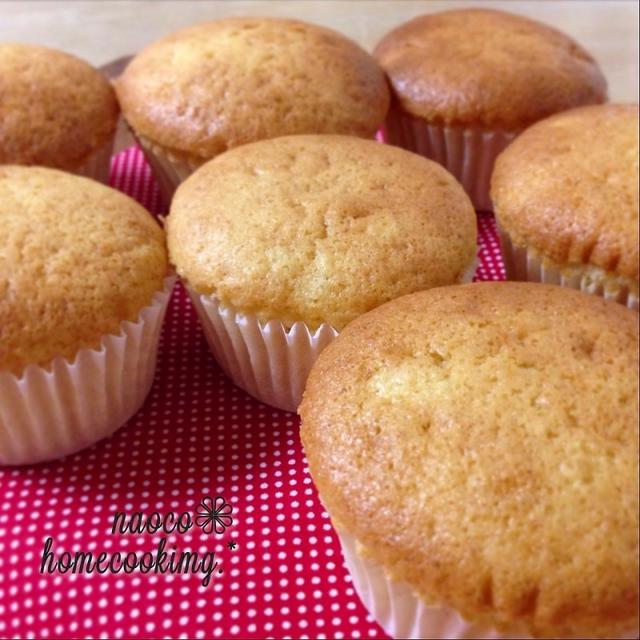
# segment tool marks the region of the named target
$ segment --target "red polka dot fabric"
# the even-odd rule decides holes
[[[338,541],[308,474],[299,438],[297,416],[262,405],[229,382],[213,360],[183,288],[176,286],[163,330],[155,382],[144,408],[110,439],[62,460],[37,466],[0,469],[0,636],[20,638],[194,638],[225,637],[256,638],[382,638],[386,636],[360,603],[343,563]],[[138,148],[130,148],[113,159],[111,185],[131,195],[156,214],[163,212],[159,191]],[[479,280],[504,278],[493,216],[479,214]],[[103,574],[69,562],[83,554],[110,559],[125,559],[124,565],[113,562]],[[161,543],[165,554],[188,561],[172,565],[154,564]],[[135,512],[147,519],[144,530],[135,521]],[[170,529],[179,517],[184,527]],[[162,518],[166,529],[154,530]]]

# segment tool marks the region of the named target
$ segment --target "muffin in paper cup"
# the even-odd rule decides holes
[[[499,11],[483,9],[460,9],[417,17],[388,33],[376,47],[374,54],[388,75],[392,88],[392,102],[385,125],[385,138],[388,142],[422,154],[442,164],[463,184],[477,210],[490,210],[489,186],[492,167],[497,154],[521,131],[534,122],[554,113],[577,106],[604,102],[606,98],[606,81],[595,61],[572,39],[550,27],[523,17]]]
[[[589,638],[638,637],[638,336],[637,313],[614,303],[558,286],[508,282],[442,287],[397,298],[356,319],[322,352],[311,371],[300,408],[302,440],[312,479],[337,531],[348,570],[363,604],[389,635],[400,638]]]
[[[508,279],[550,283],[573,288],[618,302],[638,310],[638,138],[636,105],[608,105],[578,108],[553,116],[529,128],[499,156],[492,179],[492,193],[506,271]]]
[[[84,61],[61,51],[29,44],[1,43],[0,48],[0,110],[3,114],[0,134],[0,164],[36,165],[62,169],[108,184],[110,161],[119,115],[119,108],[115,93],[109,81],[97,70]]]
[[[144,403],[153,382],[160,334],[175,277],[167,277],[163,291],[154,294],[152,303],[142,309],[137,320],[123,322],[119,333],[103,336],[99,347],[80,349],[72,360],[58,357],[47,366],[28,365],[21,375],[0,370],[0,465],[30,464],[53,459],[76,452],[110,435],[128,421]]]
[[[287,136],[259,142],[226,152],[200,168],[177,189],[166,224],[170,257],[189,290],[214,356],[233,381],[258,399],[277,408],[296,411],[308,372],[321,350],[355,317],[386,301],[410,291],[471,279],[476,261],[476,221],[471,202],[455,179],[437,164],[403,150],[352,136]]]
[[[115,83],[125,119],[134,132],[162,186],[165,197],[170,197],[178,184],[198,166],[229,149],[259,140],[294,134],[340,134],[372,138],[383,123],[389,103],[389,90],[383,71],[373,57],[354,42],[333,30],[295,20],[260,17],[231,17],[196,25],[168,36],[149,46],[136,56]]]
[[[144,208],[123,194],[85,178],[43,167],[0,166],[0,225],[6,232],[0,250],[0,325],[3,331],[0,346],[0,464],[10,465],[35,463],[71,454],[113,433],[141,407],[153,381],[160,331],[175,277],[169,275],[163,231]]]

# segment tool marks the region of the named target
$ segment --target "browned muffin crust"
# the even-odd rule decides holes
[[[553,28],[526,18],[500,11],[484,9],[461,9],[417,17],[393,30],[381,40],[374,52],[390,79],[396,99],[407,112],[438,124],[474,126],[517,131],[542,118],[565,109],[606,101],[606,80],[593,58],[571,38]]]
[[[329,29],[294,20],[258,17],[254,18],[228,18],[194,26],[163,38],[136,56],[115,84],[125,116],[137,133],[177,155],[188,153],[193,160],[210,158],[230,148],[257,140],[292,134],[313,133],[333,133],[372,137],[384,119],[389,103],[389,93],[384,74],[374,59],[354,42]]]
[[[532,126],[517,138],[497,159],[492,178],[491,194],[498,220],[515,244],[532,248],[561,266],[593,265],[613,274],[638,282],[639,255],[638,250],[639,219],[638,180],[638,106],[608,104],[580,108],[553,116]]]
[[[638,627],[638,314],[622,306],[569,289],[541,284],[508,282],[444,287],[404,296],[354,320],[320,356],[309,377],[301,409],[301,435],[313,478],[336,527],[356,537],[366,557],[382,565],[391,578],[408,583],[425,602],[452,607],[469,620],[510,633],[523,633],[537,637],[617,637]]]
[[[470,201],[457,181],[436,163],[393,146],[349,136],[301,135],[265,140],[233,149],[206,163],[178,187],[166,225],[170,256],[179,273],[199,294],[215,294],[224,306],[268,320],[276,319],[290,325],[300,320],[315,328],[326,321],[339,330],[353,318],[390,299],[409,292],[459,281],[474,263],[476,252],[476,216]]]
[[[136,202],[122,193],[91,180],[52,169],[9,165],[0,167],[0,227],[2,234],[0,245],[0,370],[20,375],[28,364],[47,366],[58,356],[72,360],[80,348],[97,348],[103,335],[120,333],[122,321],[136,321],[142,308],[151,303],[154,294],[162,289],[168,269],[164,233],[148,212]]]
[[[0,43],[0,164],[42,165],[69,170],[75,169],[92,153],[108,140],[115,130],[119,114],[119,107],[112,86],[99,72],[83,60],[63,52],[35,45]]]

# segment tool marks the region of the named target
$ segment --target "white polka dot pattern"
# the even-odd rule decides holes
[[[337,538],[319,502],[306,467],[299,440],[297,416],[263,406],[228,381],[213,361],[184,290],[178,285],[174,293],[161,340],[157,374],[150,396],[141,411],[112,437],[80,453],[57,462],[30,467],[0,469],[0,637],[182,638],[241,637],[384,638],[384,634],[357,599],[342,559]],[[198,527],[168,536],[168,545],[202,553],[215,550],[223,573],[215,575],[205,588],[199,574],[39,574],[44,540],[52,536],[56,553],[84,551],[115,553],[155,551],[161,534],[111,534],[112,518],[117,511],[193,512],[202,497],[220,495],[233,505],[235,522],[221,535],[203,533]],[[140,152],[133,147],[113,158],[111,183],[155,212],[162,211],[159,191]],[[479,215],[480,256],[477,280],[505,278],[492,215]],[[227,542],[236,540],[236,550],[228,549]]]

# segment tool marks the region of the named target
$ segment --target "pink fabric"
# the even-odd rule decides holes
[[[176,287],[163,331],[156,380],[147,402],[137,416],[111,438],[67,459],[33,467],[0,469],[0,637],[109,637],[142,638],[165,637],[248,637],[377,638],[385,635],[360,604],[344,566],[336,536],[319,502],[301,450],[297,416],[262,406],[227,380],[213,360],[183,288]],[[167,537],[167,549],[216,552],[218,566],[207,587],[202,585],[203,574],[39,573],[46,538],[51,537],[56,558],[64,551],[101,553],[156,551],[160,538]],[[158,214],[162,209],[159,192],[140,151],[131,147],[113,159],[111,183]],[[115,512],[190,513],[195,525],[185,533],[111,533]],[[493,216],[479,215],[480,261],[477,280],[505,278]],[[229,526],[229,506],[222,507],[220,519],[207,521],[206,504],[222,506],[219,495],[232,507],[233,524]],[[229,541],[236,541],[236,549],[227,548]]]

